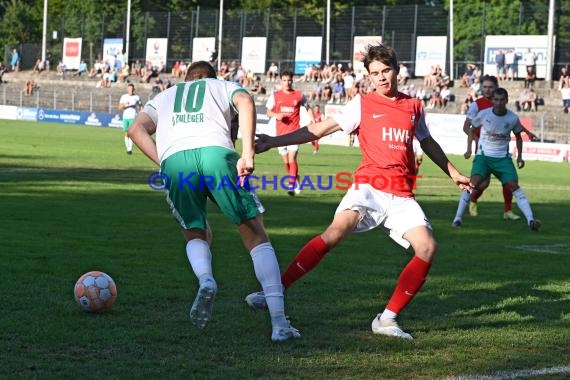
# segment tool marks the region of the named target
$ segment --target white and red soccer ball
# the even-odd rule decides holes
[[[92,271],[84,274],[77,280],[74,289],[74,296],[76,301],[82,310],[89,312],[99,312],[111,308],[116,299],[117,293],[116,285],[113,279],[105,273],[100,271]]]

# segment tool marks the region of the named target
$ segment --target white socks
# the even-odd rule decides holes
[[[133,143],[131,139],[129,137],[125,136],[124,139],[126,149],[128,152],[132,151],[133,147]]]
[[[461,221],[462,217],[465,212],[465,211],[469,205],[470,199],[470,193],[466,191],[463,191],[460,198],[457,209],[456,215],[454,221],[458,220]]]
[[[194,272],[199,281],[200,287],[204,281],[213,280],[212,263],[212,257],[209,245],[206,241],[198,239],[192,239],[187,243],[186,248],[187,257]]]
[[[381,313],[380,320],[392,319],[396,319],[397,315],[397,314],[387,309],[386,308],[382,314]]]
[[[526,218],[528,223],[530,224],[530,221],[534,220],[533,212],[532,211],[529,200],[528,199],[522,189],[520,187],[515,191],[513,192],[513,196],[515,197],[517,204],[522,213],[524,214]]]
[[[288,327],[289,324],[285,317],[284,307],[283,284],[282,286],[280,271],[274,250],[270,242],[266,242],[258,245],[252,249],[250,253],[253,261],[254,270],[257,278],[261,285],[264,292],[273,327]]]

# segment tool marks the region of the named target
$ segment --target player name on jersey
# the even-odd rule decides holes
[[[204,113],[188,113],[184,114],[179,114],[173,115],[172,120],[172,124],[173,126],[179,123],[200,123],[204,122]]]

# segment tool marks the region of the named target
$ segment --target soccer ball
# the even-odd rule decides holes
[[[76,301],[82,310],[89,312],[98,312],[108,309],[114,304],[117,294],[116,285],[114,281],[110,276],[103,272],[97,271],[93,271],[83,274],[77,281],[74,288],[74,296]]]

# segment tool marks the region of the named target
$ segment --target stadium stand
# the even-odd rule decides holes
[[[126,90],[127,83],[114,83],[108,88],[96,88],[99,78],[91,78],[87,76],[57,75],[56,71],[37,73],[30,71],[4,73],[4,83],[0,84],[0,104],[30,107],[114,113],[120,97]],[[561,95],[557,87],[553,88],[545,81],[537,81],[534,86],[539,98],[537,112],[518,112],[519,115],[531,119],[533,124],[533,130],[546,141],[566,144],[570,143],[570,123],[567,114],[563,113]],[[443,109],[426,109],[426,112],[433,112],[459,114],[468,89],[456,86],[450,88],[455,100],[450,102]],[[524,80],[499,83],[509,91],[509,109],[516,111],[515,102],[524,87]],[[155,83],[140,83],[139,78],[135,78],[131,81],[136,85],[137,92],[145,102],[153,97],[157,92]],[[264,105],[268,95],[276,83],[270,82],[261,74],[261,82],[266,87],[267,93],[263,94],[252,93],[258,105]],[[298,76],[294,87],[308,94],[314,86],[314,82],[298,81]],[[25,83],[32,78],[37,84],[32,95],[24,96]],[[413,85],[417,88],[423,87],[423,78],[415,78],[408,81],[407,86]],[[181,79],[173,78],[169,73],[158,76],[163,82],[170,81],[174,84]],[[324,110],[327,103],[321,101],[321,106]]]

